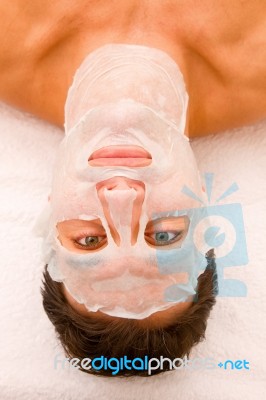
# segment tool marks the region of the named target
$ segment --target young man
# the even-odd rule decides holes
[[[186,125],[181,131],[191,138],[215,132],[254,121],[265,116],[266,97],[263,90],[265,57],[264,46],[259,52],[253,42],[260,46],[264,37],[264,5],[260,2],[241,8],[240,2],[232,6],[227,0],[219,3],[178,1],[161,2],[157,1],[131,2],[84,2],[53,5],[39,3],[27,6],[13,3],[2,10],[3,27],[0,95],[2,99],[61,126],[64,122],[64,108],[68,91],[76,71],[87,56],[107,44],[138,45],[161,50],[175,61],[183,76],[188,98],[188,110],[185,115]],[[119,358],[126,354],[132,358],[147,355],[152,357],[161,356],[174,358],[188,355],[192,347],[204,338],[207,318],[215,300],[217,285],[213,252],[206,255],[208,265],[204,273],[198,277],[196,303],[189,296],[189,302],[172,306],[169,310],[156,312],[140,321],[120,315],[112,311],[109,316],[93,311],[93,305],[84,306],[84,298],[79,302],[81,279],[77,288],[70,291],[62,283],[66,277],[56,277],[57,270],[52,280],[46,269],[43,293],[45,310],[55,327],[65,351],[69,356],[83,358],[87,356],[94,358],[102,355]],[[131,204],[134,212],[131,223],[131,246],[135,245],[140,229],[138,225],[144,197],[155,191],[149,206],[173,207],[171,201],[180,204],[181,199],[173,197],[174,184],[164,188],[165,192],[156,189],[152,182],[137,182],[116,174],[113,180],[104,183],[106,191],[117,191],[114,196],[109,193],[109,204],[104,192],[96,198],[98,210],[102,209],[111,233],[108,240],[112,240],[119,246],[119,231],[116,227],[114,213],[107,214],[123,191],[129,196],[123,205]],[[57,228],[61,245],[69,250],[69,244],[89,253],[95,240],[100,253],[106,244],[106,229],[100,225],[102,234],[87,234],[73,240],[73,223],[81,222],[78,211],[73,212],[72,202],[78,207],[88,198],[75,195],[81,191],[72,191],[72,198],[67,197],[70,209],[64,208],[61,198],[57,206],[60,211],[69,212],[69,220],[58,213]],[[190,180],[199,188],[198,176],[188,154],[182,165],[181,148],[186,152],[186,146],[183,141],[182,147],[177,147],[180,162],[175,172],[182,176],[182,167],[189,175]],[[153,247],[168,245],[172,239],[163,227],[159,232],[160,241],[147,225],[144,236]],[[101,120],[108,121],[116,114],[117,120],[113,121],[116,127],[123,123],[117,111],[120,106],[117,98],[114,108],[105,109],[96,122]],[[150,120],[146,109],[142,121],[136,111],[135,104],[131,103],[126,115],[138,124]],[[146,103],[146,95],[142,89],[141,73],[135,79],[141,90],[140,103]],[[59,191],[62,178],[56,188],[60,194],[68,192],[67,181],[63,181],[64,187]],[[170,107],[166,107],[166,119],[175,116],[180,110],[169,111]],[[155,128],[161,124],[163,119],[157,116]],[[96,188],[98,192],[102,189],[102,182],[97,182]],[[160,202],[162,193],[170,203]],[[154,108],[153,100],[148,99],[148,107]],[[129,301],[124,306],[127,313],[131,305]],[[94,101],[97,94],[97,89],[89,100]],[[75,179],[68,175],[70,187]],[[82,222],[90,224],[91,215]],[[115,302],[106,304],[116,309]],[[161,135],[157,135],[155,142],[159,143]],[[110,90],[112,79],[105,88]],[[126,214],[124,207],[117,212]],[[169,95],[168,104],[175,98]],[[114,263],[112,273],[119,266]],[[96,283],[103,278],[96,275]],[[127,94],[133,93],[129,85]],[[166,99],[162,96],[162,109]],[[63,158],[65,171],[67,158]],[[104,105],[105,97],[98,105]],[[120,373],[128,376],[128,370]],[[150,183],[152,191],[146,190]],[[159,88],[160,78],[155,83]],[[186,228],[185,223],[183,227],[185,238]],[[82,113],[75,122],[79,123]],[[71,146],[69,156],[75,147]],[[138,312],[138,306],[131,314]],[[120,90],[124,90],[123,81]],[[148,90],[153,83],[151,79]],[[139,252],[138,257],[144,256]]]

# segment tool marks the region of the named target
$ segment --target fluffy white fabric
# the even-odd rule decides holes
[[[242,204],[249,257],[249,265],[227,268],[224,276],[244,281],[248,288],[248,296],[243,298],[219,298],[209,320],[205,341],[193,350],[191,357],[211,357],[216,361],[244,359],[250,362],[250,370],[225,370],[218,367],[213,370],[178,370],[150,378],[119,379],[115,378],[99,378],[77,371],[54,369],[54,358],[56,354],[63,354],[52,327],[42,308],[40,290],[42,270],[40,242],[32,233],[33,224],[46,202],[49,191],[56,149],[63,135],[61,130],[4,105],[0,105],[1,187],[0,219],[1,223],[1,308],[0,399],[5,400],[55,400],[95,400],[108,399],[121,400],[150,399],[223,400],[256,399],[261,400],[266,398],[265,333],[266,301],[265,290],[266,240],[265,236],[266,208],[266,121],[247,127],[195,140],[192,144],[198,160],[200,172],[215,172],[213,197],[217,199],[235,180],[240,189],[225,200]]]

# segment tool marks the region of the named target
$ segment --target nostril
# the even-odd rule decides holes
[[[136,180],[122,176],[115,176],[115,177],[96,183],[96,189],[98,190],[103,187],[108,188],[106,189],[111,190],[115,188],[133,188],[136,190],[141,187],[141,188],[145,189],[145,185],[142,181]]]
[[[127,190],[131,189],[131,186],[127,184],[124,180],[120,181],[110,190],[115,190],[113,189],[120,190]]]

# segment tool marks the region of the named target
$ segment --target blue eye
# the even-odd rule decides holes
[[[149,236],[150,239],[152,239],[152,244],[150,240],[149,241],[151,244],[159,246],[168,245],[181,239],[183,235],[183,231],[160,231],[162,232],[157,232],[150,235]]]

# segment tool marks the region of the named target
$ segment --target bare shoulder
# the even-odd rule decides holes
[[[80,12],[79,6],[80,2],[75,2],[71,0],[62,0],[57,2],[50,0],[0,0],[0,99],[35,114],[39,115],[38,108],[43,109],[45,102],[49,102],[49,97],[45,86],[48,86],[53,79],[53,67],[51,69],[48,61],[51,53],[60,56],[63,52],[58,51],[61,47],[61,42],[67,42],[71,32],[75,30],[74,21],[78,24],[80,20],[74,16]],[[60,78],[64,81],[64,75]]]
[[[46,47],[50,47],[52,41],[54,42],[58,36],[64,35],[67,29],[71,29],[67,23],[70,18],[74,19],[73,15],[77,12],[79,2],[74,3],[73,1],[63,0],[56,2],[49,0],[11,0],[0,0],[0,57],[1,67],[8,60],[9,62],[21,56],[38,57],[39,53],[43,52]],[[38,54],[38,46],[40,50]]]
[[[66,95],[76,69],[85,56],[95,48],[110,42],[138,43],[165,50],[172,46],[174,54],[182,54],[182,61],[186,65],[188,89],[190,98],[189,121],[189,130],[192,137],[197,136],[202,132],[209,133],[245,124],[266,116],[266,0],[142,0],[59,0],[0,0],[0,99],[31,112],[54,123],[63,124],[64,106]]]
[[[255,122],[266,117],[266,2],[262,0],[229,2],[228,0],[220,0],[216,5],[216,9],[211,11],[211,17],[206,14],[202,15],[200,24],[195,27],[193,41],[197,43],[196,47],[192,47],[195,57],[191,57],[190,70],[190,124],[189,129],[191,137],[202,136],[207,133],[211,133],[226,130]]]
[[[109,37],[104,32],[108,27],[108,19],[110,15],[119,15],[113,11],[114,7],[119,8],[123,17],[123,11],[119,5],[128,3],[121,0],[62,0],[58,1],[50,0],[0,0],[0,99],[58,124],[62,124],[63,108],[67,90],[72,80],[73,73],[94,42],[93,35],[104,36],[104,41],[109,41]]]

